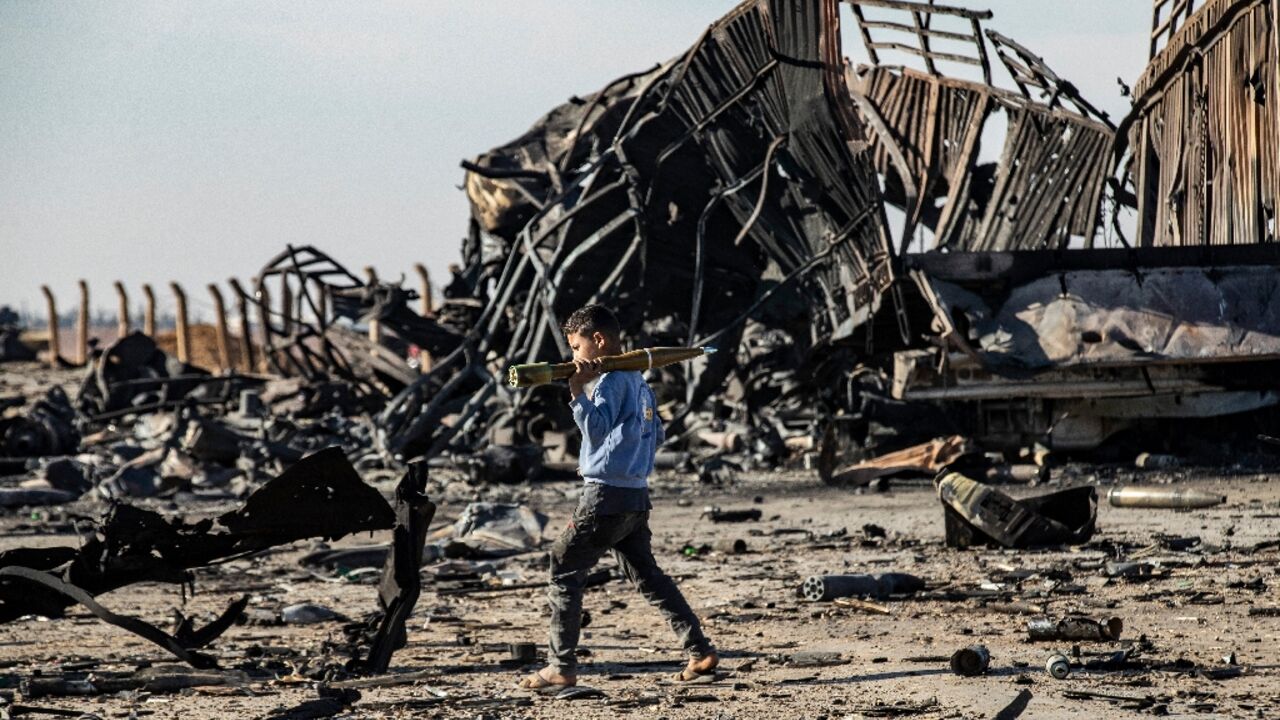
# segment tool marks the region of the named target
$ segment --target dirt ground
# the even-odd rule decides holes
[[[701,488],[692,476],[667,475],[655,480],[653,524],[658,559],[679,582],[722,652],[727,676],[706,684],[678,685],[670,679],[682,661],[669,630],[637,593],[618,578],[588,591],[581,683],[604,692],[602,697],[574,700],[525,696],[512,686],[537,664],[510,665],[507,643],[545,643],[545,604],[540,587],[441,596],[429,583],[409,623],[409,644],[393,658],[392,673],[415,673],[415,684],[365,689],[346,717],[570,718],[758,718],[765,717],[1076,718],[1083,712],[1105,717],[1157,714],[1213,718],[1280,717],[1280,617],[1249,616],[1250,607],[1279,605],[1278,549],[1250,550],[1279,536],[1280,484],[1258,475],[1226,477],[1184,470],[1179,481],[1227,494],[1226,505],[1190,512],[1099,507],[1099,531],[1088,546],[1058,551],[952,550],[944,547],[941,510],[929,485],[920,482],[877,494],[825,487],[799,474],[748,477],[729,488]],[[173,694],[123,693],[112,697],[31,699],[27,705],[97,713],[101,717],[208,718],[259,717],[317,696],[311,684],[289,682],[289,666],[305,667],[327,640],[341,640],[340,621],[307,625],[234,626],[212,648],[224,667],[260,666],[261,658],[275,658],[278,679],[238,688],[204,688]],[[184,602],[178,587],[153,584],[134,585],[98,598],[108,607],[168,627],[174,607],[209,618],[240,594],[251,594],[250,608],[274,609],[300,601],[319,603],[355,619],[374,609],[375,586],[308,571],[296,562],[311,546],[302,544],[198,572],[195,595]],[[91,671],[130,670],[145,662],[170,663],[163,651],[74,607],[65,619],[24,618],[0,627],[0,687],[14,687],[18,678],[84,666]],[[1145,636],[1153,646],[1141,656],[1167,666],[1159,670],[1104,671],[1075,668],[1067,680],[1054,680],[1043,670],[1047,656],[1072,644],[1027,642],[1024,617],[995,611],[990,602],[1016,600],[1043,605],[1051,616],[1069,612],[1124,618],[1126,640]],[[888,600],[890,615],[880,615],[797,599],[796,588],[808,574],[908,572],[928,579],[935,599]],[[574,482],[527,487],[473,488],[438,473],[432,484],[441,503],[434,525],[449,523],[470,499],[521,500],[550,515],[550,528],[563,527],[573,506]],[[55,512],[37,511],[0,520],[0,549],[77,542]],[[1098,565],[1120,554],[1169,569],[1166,576],[1139,582],[1108,579]],[[945,657],[977,642],[988,646],[992,660],[987,675],[966,679],[952,674]],[[537,583],[545,577],[545,551],[492,563],[519,583]],[[761,509],[761,521],[711,524],[698,517],[707,506]],[[720,538],[744,538],[747,554],[682,553]],[[1196,675],[1195,668],[1220,668],[1231,653],[1247,671],[1238,678],[1215,680]],[[839,652],[838,664],[797,668],[793,656],[808,650]],[[1065,697],[1078,689],[1147,700],[1141,711],[1132,703]],[[1190,551],[1166,551],[1156,541],[1160,534],[1201,539]],[[1118,643],[1078,643],[1084,661]],[[380,536],[346,538],[335,547],[386,541]],[[214,513],[232,506],[206,504],[184,512]],[[868,538],[866,523],[886,529],[886,539]]]

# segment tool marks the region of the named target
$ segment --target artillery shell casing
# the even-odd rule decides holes
[[[968,677],[978,676],[986,672],[990,663],[990,652],[984,645],[973,645],[956,651],[952,656],[950,662],[951,668],[955,674]]]
[[[1045,668],[1049,675],[1056,679],[1065,679],[1070,673],[1070,668],[1068,659],[1063,654],[1054,654],[1049,657],[1046,663]]]
[[[1109,504],[1116,507],[1189,509],[1211,507],[1224,503],[1227,498],[1223,495],[1192,488],[1181,488],[1117,487],[1110,490],[1107,495]]]

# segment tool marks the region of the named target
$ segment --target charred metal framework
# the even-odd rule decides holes
[[[1093,246],[1104,182],[1110,171],[1114,125],[1029,49],[995,31],[982,32],[980,21],[992,18],[990,12],[898,0],[851,0],[851,6],[873,65],[850,70],[849,87],[873,136],[875,168],[885,177],[885,199],[903,209],[907,217],[899,238],[899,253],[907,253],[920,224],[930,231],[931,241],[919,250],[987,251],[1055,249]],[[995,165],[979,164],[980,140],[998,112],[1005,116],[1007,127],[1002,154]],[[1018,93],[993,87],[987,40],[1017,86]],[[880,50],[897,50],[922,59],[925,71],[879,64]],[[979,67],[985,82],[946,77],[941,70],[943,61]],[[932,43],[941,38],[968,51],[937,52]],[[944,30],[939,26],[945,21],[959,22],[968,31]],[[893,31],[902,40],[886,41],[876,35]],[[875,10],[885,19],[868,19]]]
[[[631,339],[737,346],[746,325],[764,306],[783,307],[780,322],[806,350],[849,336],[872,316],[895,277],[877,182],[842,74],[836,1],[832,0],[746,1],[709,28],[684,56],[649,71],[617,79],[601,92],[553,111],[524,137],[466,164],[474,233],[463,254],[473,262],[456,278],[463,295],[483,298],[486,304],[469,336],[425,378],[393,400],[381,417],[387,449],[396,454],[441,451],[457,432],[521,415],[547,418],[534,424],[567,427],[563,408],[529,411],[532,406],[561,407],[557,389],[512,393],[494,379],[502,365],[569,355],[558,322],[579,305],[600,301],[617,308]],[[731,357],[677,382],[685,391],[677,421],[723,383]],[[459,416],[450,428],[437,422],[448,412]],[[769,300],[799,298],[785,307]]]
[[[1270,333],[1205,354],[1181,346],[1176,359],[1130,331],[1144,312],[1188,313],[1191,308],[1156,307],[1141,278],[1203,294],[1226,288],[1158,255],[1107,254],[1099,245],[1128,244],[1116,219],[1122,207],[1138,209],[1137,247],[1269,242],[1274,236],[1277,160],[1275,0],[1157,0],[1153,5],[1152,62],[1135,87],[1133,111],[1118,126],[1032,50],[984,25],[991,12],[908,0],[751,0],[715,22],[683,56],[622,78],[552,110],[520,138],[463,163],[472,218],[462,257],[437,318],[421,318],[404,307],[407,295],[392,284],[361,284],[309,248],[280,255],[263,274],[308,303],[306,286],[327,283],[335,317],[377,319],[390,328],[392,353],[324,320],[266,322],[272,367],[288,372],[355,378],[374,401],[393,395],[377,417],[379,447],[401,459],[490,444],[555,444],[563,456],[570,419],[556,387],[512,392],[497,381],[506,365],[569,355],[558,321],[583,303],[602,302],[617,308],[629,341],[638,344],[716,344],[739,350],[661,373],[672,436],[727,419],[750,426],[767,445],[840,409],[854,410],[859,363],[894,368],[894,395],[964,405],[990,437],[1067,432],[1063,407],[1079,416],[1081,393],[1148,398],[1154,413],[1197,392],[1194,413],[1270,404],[1271,396],[1242,397],[1255,383],[1221,385],[1220,373],[1191,365],[1223,361],[1270,362]],[[1074,301],[1050,303],[1053,312],[1077,312],[1077,322],[1010,336],[1016,348],[991,346],[1028,311],[1018,300],[1055,287]],[[839,29],[842,12],[855,23],[872,65],[842,65]],[[405,373],[392,357],[409,342],[429,348],[436,363],[424,376]],[[1247,309],[1252,265],[1275,266],[1269,255],[1232,265],[1227,282]],[[1088,445],[1123,423],[1090,422],[1065,442]],[[895,239],[888,227],[884,203],[900,207],[905,220]],[[1241,315],[1208,320],[1215,332],[1241,331]],[[1001,149],[989,163],[981,145],[1004,129]],[[309,358],[336,352],[342,358],[315,374]],[[1003,274],[999,267],[1041,267],[1038,278]],[[1114,352],[1105,371],[1085,361],[1105,348]],[[1011,90],[994,86],[996,68],[1007,71]],[[1117,413],[1115,406],[1096,402],[1083,411]],[[898,53],[914,67],[884,63]],[[1191,264],[1218,265],[1220,258],[1198,257]],[[1115,303],[1139,303],[1129,315]]]
[[[1134,86],[1134,106],[1121,131],[1128,131],[1117,154],[1130,149],[1139,213],[1139,243],[1144,246],[1274,243],[1277,202],[1280,197],[1280,80],[1277,76],[1280,30],[1276,0],[1206,0],[1193,14],[1190,0],[1159,0],[1154,3],[1151,61]],[[1157,52],[1157,39],[1164,43]]]

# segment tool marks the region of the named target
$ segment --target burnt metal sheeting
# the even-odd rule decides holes
[[[214,657],[194,650],[210,642],[226,630],[244,609],[248,600],[247,595],[232,603],[220,617],[208,626],[194,632],[189,625],[184,625],[185,632],[182,637],[175,637],[140,619],[115,613],[99,603],[87,592],[48,573],[21,566],[0,567],[0,577],[17,579],[52,591],[82,605],[100,619],[137,635],[165,649],[181,660],[198,669],[208,669],[218,667]]]
[[[318,537],[334,539],[356,532],[390,528],[394,520],[390,506],[375,489],[363,483],[339,448],[330,448],[305,458],[252,494],[240,509],[194,523],[167,519],[154,512],[123,504],[114,505],[100,523],[97,534],[77,550],[67,548],[9,551],[0,556],[0,566],[23,565],[49,574],[94,596],[137,582],[150,581],[181,583],[190,580],[187,570],[302,539]],[[7,578],[0,581],[0,622],[7,622],[30,613],[56,617],[74,600],[52,589],[36,590]]]
[[[952,319],[963,318],[970,331],[964,340],[984,366],[992,370],[1033,370],[1078,366],[1110,366],[1143,364],[1204,363],[1280,358],[1280,274],[1271,266],[1221,266],[1212,268],[1151,268],[1140,270],[1082,270],[1050,274],[1013,287],[994,309],[981,296],[960,286],[916,273],[917,281],[927,285],[927,294],[936,299],[938,315]]]
[[[74,453],[81,439],[76,424],[77,419],[75,410],[62,387],[52,386],[43,397],[35,402],[20,415],[6,416],[0,413],[0,457],[36,457]]]
[[[470,266],[455,273],[454,299],[466,297],[483,303],[470,336],[429,374],[392,400],[379,419],[385,448],[395,455],[438,454],[462,431],[475,435],[513,415],[546,414],[552,423],[567,426],[557,389],[514,393],[499,387],[488,367],[569,355],[558,321],[583,304],[600,301],[618,309],[627,337],[642,340],[662,335],[668,344],[736,344],[747,320],[772,310],[806,350],[846,336],[867,322],[894,277],[878,186],[842,75],[835,0],[750,0],[713,24],[684,56],[657,69],[620,79],[586,102],[591,109],[558,109],[531,132],[550,136],[548,148],[534,151],[528,136],[469,163],[468,194],[472,201],[473,233],[463,254]],[[721,384],[734,359],[725,354],[701,364],[678,384],[687,388],[679,415],[700,404]],[[535,208],[528,222],[513,232],[514,219]],[[447,413],[460,416],[449,426],[437,421]]]
[[[425,495],[428,472],[426,462],[416,462],[409,465],[405,475],[395,490],[395,522],[390,553],[384,564],[378,594],[379,609],[377,627],[372,637],[368,654],[362,665],[363,672],[373,674],[385,672],[389,665],[392,654],[406,643],[405,623],[412,612],[421,592],[421,566],[427,531],[437,507]]]
[[[848,77],[851,92],[872,133],[876,170],[885,177],[886,200],[902,207],[908,216],[900,238],[899,253],[906,253],[919,223],[933,231],[932,247],[963,251],[1061,249],[1075,238],[1092,247],[1105,180],[1111,170],[1114,129],[1108,120],[1030,50],[993,30],[985,33],[1021,92],[1016,93],[992,87],[987,51],[978,21],[991,15],[923,3],[876,0],[851,1],[874,66],[861,66]],[[979,164],[980,139],[997,113],[1004,113],[1007,124],[1003,150],[997,164]],[[880,65],[878,51],[888,48],[922,57],[926,71]],[[945,77],[938,66],[941,60],[981,66],[986,83]],[[930,50],[932,36],[974,47],[972,56]],[[875,40],[873,30],[896,30],[915,36],[916,44]],[[971,33],[940,29],[933,21],[957,15],[972,27]],[[899,13],[898,21],[865,19],[866,7]]]
[[[1280,200],[1280,54],[1280,8],[1275,0],[1209,0],[1188,17],[1189,3],[1176,3],[1185,13],[1173,12],[1160,22],[1162,1],[1156,2],[1151,61],[1133,87],[1134,107],[1122,124],[1122,139],[1116,155],[1131,152],[1132,179],[1138,201],[1140,246],[1275,243],[1277,204]]]
[[[102,354],[92,360],[90,370],[81,385],[76,401],[78,409],[86,415],[94,418],[132,408],[142,411],[158,405],[172,404],[186,396],[207,381],[226,386],[231,385],[228,381],[212,377],[208,372],[182,362],[160,350],[154,339],[140,332],[134,332],[115,341]]]

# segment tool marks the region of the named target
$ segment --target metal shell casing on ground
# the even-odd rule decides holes
[[[1048,674],[1054,678],[1059,680],[1064,679],[1070,674],[1070,669],[1069,662],[1066,656],[1061,654],[1054,654],[1047,659],[1045,667]]]
[[[1099,620],[1078,616],[1068,616],[1061,618],[1051,618],[1045,617],[1033,618],[1027,621],[1028,636],[1031,641],[1064,640],[1097,641],[1119,640],[1123,631],[1124,623],[1120,617],[1112,617]]]
[[[984,645],[973,645],[956,651],[951,657],[950,666],[954,673],[961,676],[970,677],[981,675],[987,672],[990,662],[990,652]]]
[[[1108,502],[1114,507],[1189,509],[1212,507],[1226,502],[1226,495],[1193,488],[1143,487],[1116,487],[1108,491],[1107,496]]]

